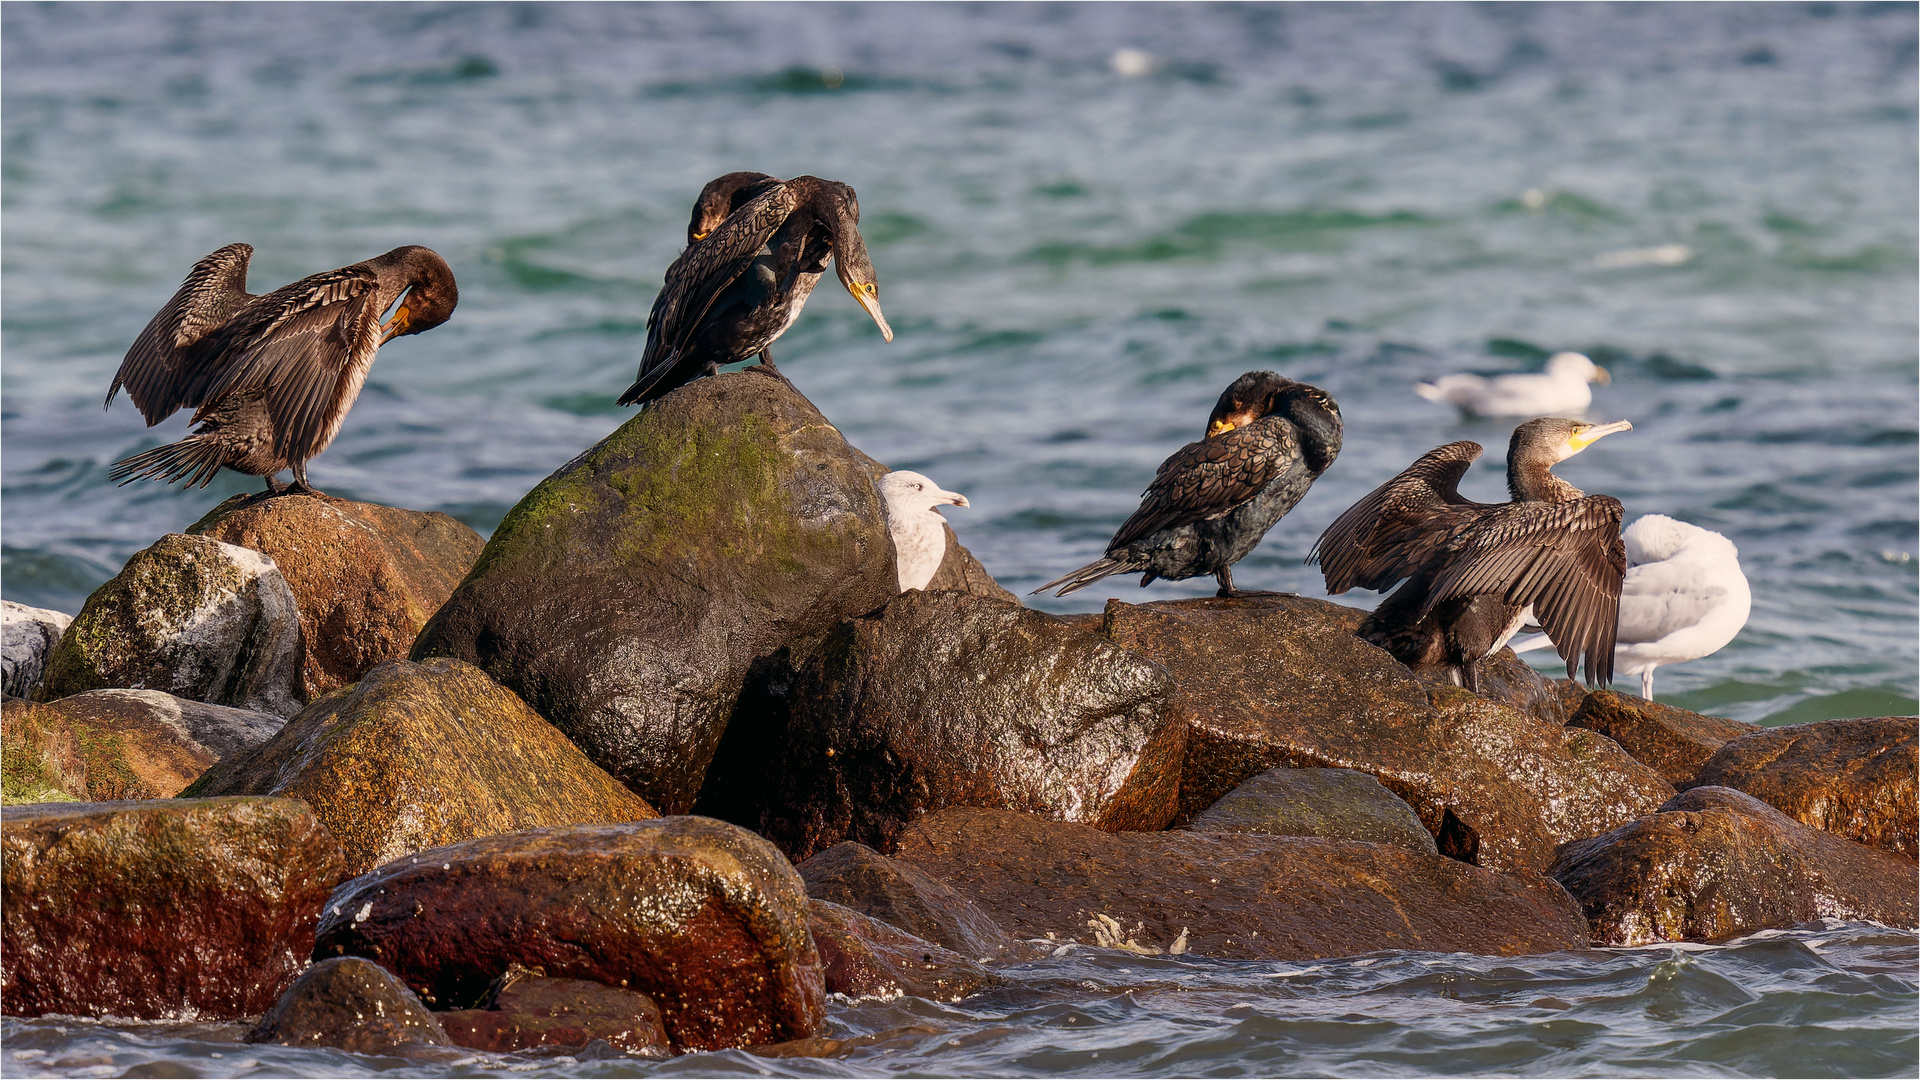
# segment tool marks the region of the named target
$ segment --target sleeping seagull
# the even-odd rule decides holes
[[[1468,416],[1572,416],[1582,414],[1591,406],[1592,396],[1589,383],[1609,384],[1610,374],[1582,353],[1564,351],[1549,357],[1543,373],[1502,375],[1490,378],[1469,374],[1446,375],[1430,383],[1415,384],[1415,393],[1429,401],[1452,403]]]
[[[1721,534],[1661,515],[1645,515],[1621,533],[1629,564],[1623,581],[1615,649],[1616,672],[1641,675],[1642,697],[1651,701],[1654,668],[1708,656],[1728,644],[1746,623],[1750,609],[1750,588],[1739,566],[1736,546]],[[1514,641],[1515,653],[1549,645],[1542,634]]]
[[[941,505],[970,506],[965,496],[944,490],[922,474],[905,470],[888,473],[878,480],[879,488],[886,500],[890,533],[896,550],[897,568],[901,592],[925,588],[942,562],[946,547],[945,521],[934,508]]]

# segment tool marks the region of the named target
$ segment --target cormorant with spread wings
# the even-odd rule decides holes
[[[1114,574],[1142,572],[1141,587],[1159,578],[1177,580],[1212,574],[1219,582],[1218,596],[1236,597],[1230,568],[1254,549],[1269,529],[1294,507],[1341,449],[1343,423],[1337,404],[1324,390],[1268,372],[1249,372],[1224,390],[1210,415],[1206,436],[1173,454],[1159,468],[1140,505],[1115,534],[1103,558],[1032,591],[1037,593],[1056,588],[1061,597]]]
[[[1628,421],[1599,425],[1558,418],[1539,418],[1521,425],[1511,436],[1507,469],[1511,502],[1489,505],[1461,498],[1456,487],[1483,447],[1467,440],[1433,449],[1343,513],[1322,535],[1308,561],[1320,561],[1329,593],[1338,594],[1357,586],[1384,592],[1405,581],[1356,631],[1414,670],[1446,668],[1455,683],[1477,691],[1479,662],[1503,646],[1524,623],[1537,620],[1566,662],[1569,676],[1584,662],[1586,682],[1602,686],[1611,680],[1619,602],[1625,568],[1620,501],[1605,495],[1586,495],[1550,469],[1610,433],[1632,429]]]
[[[846,184],[804,175],[790,180],[744,180],[756,174],[735,173],[713,181],[697,203],[688,234],[693,241],[669,269],[648,319],[648,335],[636,379],[618,400],[621,405],[644,404],[722,366],[757,356],[772,371],[770,347],[794,322],[830,260],[844,286],[891,342],[893,334],[879,306],[877,279],[858,228],[859,209],[856,193]],[[746,200],[702,237],[699,230],[715,217],[722,192],[732,201],[745,194]]]
[[[122,484],[145,478],[205,487],[222,467],[265,478],[269,493],[319,493],[307,482],[306,463],[332,443],[362,387],[379,348],[394,337],[424,332],[446,322],[458,302],[457,288],[449,265],[428,247],[403,246],[371,260],[310,276],[262,296],[245,292],[252,246],[242,243],[225,246],[198,262],[174,297],[157,313],[126,354],[105,400],[109,406],[123,385],[150,427],[183,407],[194,406],[195,431],[183,440],[118,461],[108,475]],[[280,486],[273,474],[290,468],[294,482]]]

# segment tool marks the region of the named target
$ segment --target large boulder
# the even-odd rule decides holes
[[[1703,764],[1725,743],[1757,730],[1754,725],[1729,719],[1701,715],[1679,708],[1609,690],[1596,690],[1586,695],[1568,724],[1602,733],[1678,788],[1691,785]]]
[[[757,829],[798,861],[846,839],[888,852],[901,828],[918,814],[956,804],[1016,809],[1112,829],[1160,829],[1174,816],[1185,731],[1183,719],[1167,707],[1172,684],[1160,667],[1047,615],[985,596],[914,590],[898,597],[877,613],[842,623],[792,676],[784,716],[739,719],[743,729],[728,735],[728,761],[717,761],[701,808]]]
[[[319,496],[293,495],[271,498],[246,495],[227,499],[186,531],[264,553],[275,561],[296,600],[306,645],[303,679],[308,700],[354,682],[382,661],[407,657],[421,629],[470,570],[485,544],[475,530],[444,513],[410,510]]]
[[[797,866],[811,899],[831,902],[903,930],[961,955],[982,962],[1001,957],[1016,944],[979,906],[910,863],[884,856],[858,843],[843,842],[818,853]]]
[[[1597,837],[1566,845],[1551,872],[1575,897],[1585,912],[1597,945],[1626,946],[1677,940],[1716,941],[1771,928],[1786,928],[1827,918],[1875,920],[1895,927],[1913,927],[1920,916],[1913,862],[1806,826],[1748,795],[1725,787],[1698,787],[1678,794],[1653,815]]]
[[[1352,636],[1364,613],[1330,603],[1294,596],[1269,595],[1248,598],[1183,600],[1134,605],[1109,600],[1100,631],[1108,640],[1166,667],[1193,717],[1180,789],[1180,820],[1191,820],[1241,782],[1277,766],[1347,768],[1369,773],[1413,808],[1445,854],[1497,870],[1545,871],[1558,844],[1598,834],[1652,811],[1673,792],[1671,786],[1601,736],[1561,726],[1516,672],[1513,681],[1536,707],[1524,711],[1450,687],[1429,688],[1383,650]]]
[[[42,701],[109,687],[159,690],[193,700],[286,716],[297,711],[306,698],[301,679],[304,649],[298,610],[292,592],[272,559],[251,550],[204,537],[169,534],[131,557],[118,575],[91,594],[48,658]]]
[[[1390,792],[1370,774],[1349,769],[1281,768],[1264,772],[1242,783],[1192,821],[1186,828],[1200,832],[1232,832],[1358,840],[1400,846],[1429,854],[1438,854],[1435,841],[1406,802]]]
[[[223,757],[268,740],[283,724],[281,717],[196,702],[159,691],[111,689],[72,695],[44,705],[12,700],[4,704],[4,739],[10,752],[46,753],[56,746],[71,746],[77,770],[66,771],[65,793],[88,802],[164,798],[175,795]]]
[[[1920,770],[1920,741],[1913,716],[1832,720],[1753,731],[1725,744],[1700,768],[1696,784],[1724,786],[1746,792],[1806,825],[1914,859],[1920,852],[1917,829],[1916,772]]]
[[[451,1046],[451,1041],[439,1022],[411,990],[378,964],[352,956],[322,961],[301,974],[249,1031],[245,1041],[301,1047],[331,1047],[363,1054],[389,1054],[420,1046]]]
[[[881,606],[899,590],[883,503],[863,462],[811,403],[784,381],[738,372],[696,381],[657,401],[536,487],[506,516],[465,581],[422,631],[412,657],[451,656],[471,662],[514,690],[611,773],[668,814],[690,808],[752,664],[785,644]]]
[[[825,1024],[824,993],[819,955],[808,933],[808,904],[799,876],[770,843],[740,828],[707,818],[673,817],[620,825],[582,825],[470,840],[392,863],[342,885],[327,902],[314,956],[356,955],[376,959],[436,1008],[470,1008],[480,1003],[491,984],[514,964],[555,978],[582,979],[644,993],[659,1005],[667,1034],[678,1051],[717,1049],[818,1036]]]
[[[816,898],[809,901],[810,931],[821,956],[826,991],[855,998],[913,996],[936,1001],[956,1001],[1000,981],[983,966],[959,954],[852,909]]]
[[[658,1057],[670,1052],[658,1005],[646,994],[585,980],[544,978],[516,967],[496,982],[483,1008],[444,1011],[435,1016],[454,1044],[493,1053],[582,1046],[599,1039],[630,1054]]]
[[[398,659],[379,666],[348,691],[338,691],[306,708],[267,743],[219,762],[182,794],[193,795],[276,795],[305,800],[345,846],[349,873],[357,874],[418,851],[476,837],[556,825],[635,821],[658,816],[647,803],[592,763],[575,746],[511,692],[468,664],[439,658],[420,665]]]
[[[1294,959],[1349,955],[1383,949],[1453,951],[1513,955],[1586,947],[1588,934],[1579,910],[1564,890],[1547,878],[1509,876],[1403,847],[1349,840],[1183,831],[1115,834],[1009,811],[954,807],[919,819],[902,834],[898,857],[951,884],[1017,936],[1113,947],[1141,953],[1183,953],[1229,959]]]
[[[53,804],[0,810],[0,1000],[8,1014],[30,1016],[57,1013],[93,1017],[236,1019],[265,1012],[307,964],[322,903],[344,874],[339,845],[303,803],[285,799],[235,798],[124,803]]]
[[[0,601],[0,693],[12,697],[28,698],[36,696],[44,679],[47,658],[73,618],[61,612],[27,606],[11,601]]]

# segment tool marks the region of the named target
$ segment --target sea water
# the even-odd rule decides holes
[[[1915,711],[1920,570],[1916,326],[1916,9],[1912,4],[1251,6],[39,5],[0,5],[0,525],[6,598],[70,612],[130,554],[260,481],[225,474],[206,491],[106,482],[112,461],[187,433],[184,413],[148,431],[128,400],[99,408],[121,355],[194,261],[227,242],[252,243],[255,292],[413,242],[440,250],[458,274],[462,304],[446,326],[390,343],[312,481],[333,495],[451,513],[486,534],[529,488],[632,415],[613,403],[635,373],[648,308],[701,183],[731,169],[822,175],[853,184],[895,342],[888,344],[830,276],[774,352],[783,372],[863,451],[970,497],[947,517],[999,581],[1022,592],[1095,558],[1165,456],[1198,436],[1215,395],[1242,371],[1272,369],[1330,390],[1348,423],[1343,455],[1235,573],[1239,587],[1323,593],[1305,552],[1340,511],[1430,447],[1465,437],[1487,446],[1463,493],[1498,500],[1510,420],[1469,420],[1412,394],[1413,382],[1452,372],[1536,371],[1550,351],[1578,348],[1611,369],[1588,418],[1635,423],[1559,468],[1575,485],[1727,534],[1753,587],[1752,620],[1720,654],[1658,672],[1663,701],[1766,724]],[[1506,960],[1405,953],[1303,966],[1076,955],[1020,969],[1012,987],[952,1007],[907,1001],[835,1005],[842,1034],[930,1022],[943,1034],[839,1062],[767,1062],[733,1053],[655,1066],[581,1059],[563,1071],[918,1072],[1911,1074],[1916,1067],[1913,934],[1838,926],[1700,950],[1599,952]],[[6,1073],[318,1075],[398,1066],[326,1052],[232,1048],[207,1029],[6,1022]],[[1042,610],[1211,593],[1214,584],[1108,580]]]

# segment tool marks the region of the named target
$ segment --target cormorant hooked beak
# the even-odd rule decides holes
[[[410,313],[407,301],[410,299],[411,288],[400,299],[393,314],[382,326],[381,345],[395,337],[405,333],[410,325]]]
[[[1633,426],[1630,421],[1624,420],[1602,425],[1594,425],[1579,429],[1568,436],[1567,443],[1569,454],[1580,452],[1597,440],[1609,434],[1622,431],[1631,431]]]
[[[1212,422],[1209,426],[1206,434],[1209,439],[1235,429],[1237,425],[1230,420],[1220,419]]]
[[[849,292],[877,325],[883,335],[884,340],[890,343],[893,337],[893,333],[881,310],[877,297],[877,285],[848,280],[846,284]]]

